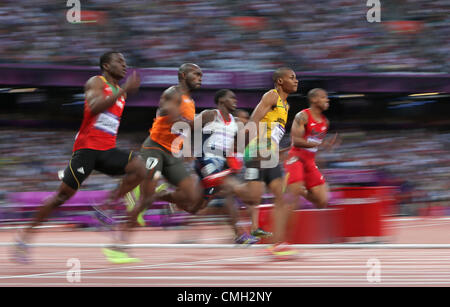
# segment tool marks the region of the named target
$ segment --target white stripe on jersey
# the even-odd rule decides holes
[[[216,114],[215,119],[204,126],[202,131],[203,135],[209,136],[203,145],[203,152],[205,157],[224,157],[227,152],[231,152],[233,150],[234,140],[236,134],[238,130],[237,124],[233,116],[229,113],[230,123],[226,124],[219,110],[216,110]]]

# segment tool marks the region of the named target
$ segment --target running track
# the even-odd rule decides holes
[[[133,255],[141,259],[141,263],[113,265],[106,261],[99,247],[36,247],[32,249],[32,264],[22,265],[11,262],[9,256],[11,247],[6,245],[12,241],[14,231],[0,231],[0,286],[128,286],[245,287],[350,286],[372,287],[387,286],[450,286],[450,248],[409,248],[405,249],[365,248],[301,249],[298,259],[287,261],[274,261],[268,258],[261,248],[133,248]],[[409,220],[396,220],[390,223],[390,236],[386,239],[386,243],[431,244],[449,244],[450,220],[438,218],[424,218]],[[150,228],[137,232],[133,239],[134,243],[175,243],[190,236],[202,244],[218,243],[229,243],[230,231],[226,228],[216,227],[196,227],[190,230],[160,230]],[[43,229],[36,235],[34,243],[66,243],[101,244],[109,243],[110,239],[104,233],[81,231],[59,231]],[[80,282],[69,282],[66,275],[71,266],[66,263],[70,258],[77,258],[80,262]],[[367,281],[369,259],[376,259],[380,266],[380,280]]]

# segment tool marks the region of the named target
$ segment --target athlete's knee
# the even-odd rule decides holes
[[[251,187],[246,189],[244,194],[247,201],[245,202],[248,203],[256,205],[260,203],[262,198],[263,190],[258,187]]]
[[[57,207],[63,204],[69,200],[75,193],[76,191],[59,190],[50,200],[46,203],[52,207]]]
[[[200,211],[206,207],[207,204],[208,203],[202,200],[196,203],[191,203],[191,205],[186,208],[186,211],[191,214],[196,214]]]
[[[131,177],[137,181],[141,181],[145,178],[146,174],[146,169],[144,163],[141,158],[137,157],[134,157],[129,163],[126,168],[127,174],[127,175]]]
[[[203,203],[203,198],[201,193],[200,193],[195,189],[191,191],[189,191],[186,195],[186,201],[191,204],[193,204],[194,207],[197,207],[199,203],[200,204]]]
[[[316,204],[315,204],[318,209],[323,209],[327,207],[328,205],[328,200],[325,196],[324,198],[321,198],[316,201]]]
[[[296,204],[299,200],[299,195],[298,193],[290,192],[286,192],[280,197],[279,197],[275,203],[280,206],[285,205],[289,205]]]

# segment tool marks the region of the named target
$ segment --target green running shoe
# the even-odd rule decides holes
[[[141,260],[137,258],[129,257],[129,255],[125,252],[114,249],[104,248],[101,250],[109,262],[116,264],[132,263],[141,262]]]
[[[257,229],[251,232],[251,235],[256,237],[263,238],[271,237],[273,234],[273,233],[262,230],[264,229],[258,228]]]

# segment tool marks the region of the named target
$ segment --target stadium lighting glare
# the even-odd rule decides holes
[[[333,97],[338,98],[358,98],[365,97],[365,95],[363,94],[344,94],[340,95],[336,95]]]
[[[434,92],[430,93],[423,93],[413,94],[407,95],[410,97],[428,96],[440,95],[438,94],[441,94],[437,92]]]
[[[27,93],[34,92],[38,89],[36,88],[21,88],[17,89],[13,89],[9,90],[9,93]]]

